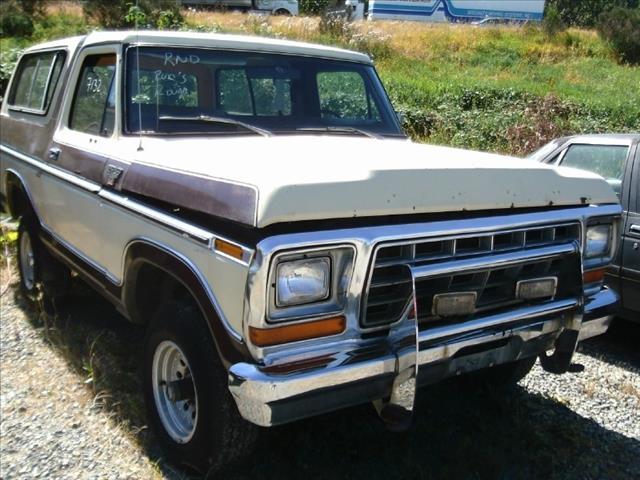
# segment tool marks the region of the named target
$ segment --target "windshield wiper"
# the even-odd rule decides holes
[[[306,127],[296,128],[296,131],[323,132],[351,133],[355,133],[376,139],[382,139],[382,136],[372,132],[362,129],[353,127],[329,126],[324,127]]]
[[[224,117],[218,117],[205,115],[191,116],[176,116],[167,115],[158,117],[158,120],[163,121],[194,121],[212,123],[225,124],[238,126],[263,136],[268,137],[272,136],[271,132],[265,129],[230,118]]]

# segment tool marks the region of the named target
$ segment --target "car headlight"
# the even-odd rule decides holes
[[[605,225],[593,225],[588,227],[586,233],[585,258],[591,258],[607,256],[610,255],[612,235],[612,225],[609,224]]]
[[[276,306],[281,307],[309,304],[327,299],[330,293],[331,273],[331,261],[329,257],[321,257],[282,262],[277,266],[276,283]]]

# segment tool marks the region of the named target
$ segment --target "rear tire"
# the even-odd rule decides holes
[[[258,428],[241,418],[228,388],[228,376],[219,359],[208,328],[198,308],[193,304],[169,301],[159,307],[148,328],[143,365],[144,393],[148,419],[168,460],[176,464],[190,467],[203,473],[218,471],[224,466],[250,453],[257,437]]]
[[[40,239],[40,229],[37,221],[33,215],[24,215],[20,220],[17,243],[18,268],[20,280],[20,288],[23,295],[31,301],[38,299],[39,285],[41,285],[46,300],[55,299],[66,295],[70,287],[71,275],[70,270],[51,255]]]

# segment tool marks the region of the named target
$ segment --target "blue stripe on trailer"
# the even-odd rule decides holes
[[[488,17],[512,19],[519,19],[542,20],[544,14],[537,12],[511,11],[497,10],[464,9],[456,7],[448,0],[441,0],[432,6],[426,5],[400,5],[396,3],[390,3],[374,2],[370,9],[370,13],[424,16],[431,16],[437,11],[444,11],[446,15],[455,18],[476,18],[480,19]]]

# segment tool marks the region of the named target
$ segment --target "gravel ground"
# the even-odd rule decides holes
[[[583,344],[575,360],[586,368],[583,372],[557,376],[543,372],[539,366],[509,395],[473,390],[455,381],[420,390],[416,426],[406,434],[391,434],[383,428],[368,405],[265,431],[261,443],[249,462],[231,467],[219,478],[240,479],[295,478],[403,478],[563,478],[640,478],[640,326],[619,323],[605,336]],[[56,317],[46,317],[24,303],[18,294],[14,276],[6,268],[1,281],[0,358],[0,479],[28,478],[173,479],[192,477],[165,464],[145,423],[137,365],[143,332],[123,320],[109,305],[78,282],[71,298],[59,307]]]

